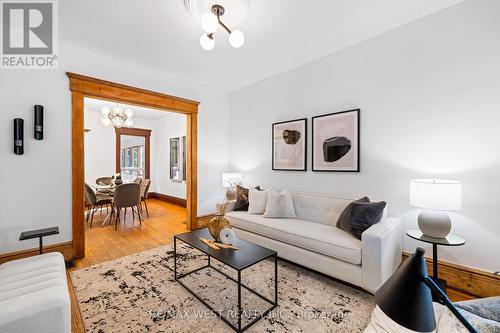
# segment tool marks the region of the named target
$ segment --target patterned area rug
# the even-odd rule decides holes
[[[87,332],[232,332],[229,326],[217,317],[178,283],[173,280],[173,252],[171,246],[165,246],[76,271],[71,272],[71,278]],[[278,261],[278,272],[279,306],[247,330],[247,332],[362,332],[368,324],[374,305],[373,296],[286,262]],[[236,323],[237,288],[235,283],[215,270],[207,268],[183,278],[183,282],[200,295],[216,309]],[[274,296],[274,260],[262,262],[242,272],[242,282],[272,300]],[[183,273],[205,265],[207,260],[205,255],[190,247],[178,245],[178,272]],[[270,304],[242,288],[243,325],[260,313],[269,308]],[[235,278],[235,272],[212,258],[212,264]]]

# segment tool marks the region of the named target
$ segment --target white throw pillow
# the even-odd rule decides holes
[[[248,214],[263,214],[266,208],[268,190],[262,191],[257,190],[253,188],[249,188],[249,203]]]
[[[267,201],[265,210],[264,217],[271,218],[297,218],[295,211],[292,197],[290,191],[286,190],[281,191],[283,192],[270,191],[267,195]]]

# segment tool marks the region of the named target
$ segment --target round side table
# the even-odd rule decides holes
[[[446,280],[439,280],[438,275],[438,245],[445,246],[460,246],[465,244],[465,240],[458,236],[453,234],[449,234],[444,238],[435,238],[423,235],[419,229],[411,229],[406,231],[407,235],[412,238],[424,242],[429,243],[433,245],[433,270],[432,277],[435,283],[446,293]]]

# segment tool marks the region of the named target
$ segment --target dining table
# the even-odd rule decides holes
[[[115,184],[114,179],[109,185],[97,184],[91,186],[96,190],[96,193],[103,194],[112,197],[114,196],[114,192],[117,186],[123,184],[132,183],[135,181],[129,180],[123,180],[121,184]],[[108,221],[111,217],[113,213],[113,209],[109,212],[100,227],[104,227],[104,226]]]

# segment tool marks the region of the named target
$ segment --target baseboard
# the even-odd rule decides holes
[[[44,246],[44,253],[53,252],[58,252],[62,253],[64,257],[67,262],[73,260],[73,246],[72,241],[68,241],[70,242],[61,243],[50,245]],[[13,260],[20,259],[32,256],[39,255],[39,248],[33,248],[31,249],[23,250],[4,254],[0,254],[0,264]]]
[[[214,214],[210,214],[201,216],[198,217],[197,223],[197,227],[198,229],[206,227],[206,226],[211,219],[215,216],[215,212]]]
[[[159,200],[173,204],[178,206],[185,207],[187,206],[186,201],[186,199],[184,199],[164,194],[155,192],[151,192],[148,194],[148,198],[155,198]]]
[[[460,265],[444,261],[438,260],[439,278],[446,280],[448,288],[448,294],[453,295],[456,300],[461,300],[485,297],[496,296],[500,295],[500,275],[465,266]],[[429,273],[432,272],[432,268],[433,262],[432,258],[426,258]],[[411,253],[403,252],[403,260],[409,257]]]

